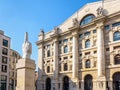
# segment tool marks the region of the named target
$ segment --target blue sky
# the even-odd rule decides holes
[[[38,35],[40,31],[41,27],[46,32],[47,32],[51,30],[55,27],[59,25],[63,22],[78,10],[87,3],[98,1],[96,0],[0,0],[0,30],[2,30],[6,33],[4,34],[8,36],[11,38],[11,48],[17,51],[22,55],[22,45],[24,38],[25,31],[26,32],[28,32],[29,36],[29,40],[32,44],[32,60],[33,58],[36,62],[37,65],[37,63],[38,53],[36,44],[35,43],[38,39]]]

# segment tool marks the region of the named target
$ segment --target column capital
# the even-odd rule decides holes
[[[97,30],[98,29],[104,29],[104,23],[102,22],[98,23],[96,25]]]
[[[78,36],[78,31],[76,30],[72,32],[72,36]]]

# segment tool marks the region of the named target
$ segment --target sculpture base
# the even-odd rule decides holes
[[[23,58],[19,60],[18,61],[18,62],[16,66],[17,72],[17,85],[16,90],[35,90],[35,68],[36,66],[34,61],[29,59],[25,59]]]

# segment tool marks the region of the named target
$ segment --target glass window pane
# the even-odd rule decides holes
[[[3,46],[9,47],[8,46],[8,41],[4,39],[3,40]]]
[[[120,31],[119,33],[118,31],[114,33],[113,38],[114,41],[120,40]]]
[[[82,26],[91,22],[95,17],[94,15],[88,15],[84,18],[83,19],[80,24]]]
[[[112,27],[120,26],[120,22],[118,22],[113,24],[112,23]]]
[[[89,48],[90,46],[90,40],[87,40],[85,43],[85,48]]]

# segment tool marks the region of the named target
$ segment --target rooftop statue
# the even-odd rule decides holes
[[[30,59],[31,57],[32,49],[32,45],[28,40],[28,33],[26,31],[24,41],[22,47],[23,54],[23,58],[27,58]]]
[[[104,15],[103,14],[103,10],[104,12],[103,7],[99,6],[101,7],[97,7],[99,8],[95,11],[97,11],[97,15],[100,16]]]

